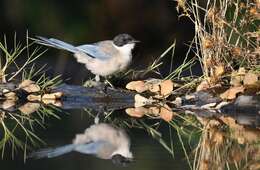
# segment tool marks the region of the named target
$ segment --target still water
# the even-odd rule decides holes
[[[92,170],[107,169],[157,169],[163,168],[168,169],[189,169],[186,160],[184,159],[181,147],[175,146],[175,155],[174,159],[171,154],[160,145],[158,141],[155,140],[142,129],[130,128],[126,129],[126,132],[129,136],[131,141],[131,150],[135,160],[126,167],[115,166],[110,160],[103,160],[90,155],[82,154],[77,152],[73,152],[54,158],[45,158],[36,160],[34,159],[29,159],[24,163],[22,154],[14,157],[14,160],[10,160],[7,155],[1,162],[1,168],[12,170],[21,169],[32,170],[36,169],[43,170],[50,169],[48,170],[61,169],[65,170],[84,169],[94,169]],[[58,120],[54,118],[50,118],[47,122],[47,128],[38,130],[39,132],[39,136],[45,140],[46,146],[42,145],[41,148],[60,146],[62,145],[71,143],[76,133],[82,133],[85,129],[94,124],[94,119],[85,112],[81,110],[71,110],[69,111],[59,113],[61,120]],[[168,136],[169,130],[164,124],[164,127],[160,128],[161,132]],[[113,120],[107,120],[107,124],[113,124]],[[119,114],[125,114],[124,111],[116,113]]]
[[[193,98],[182,97],[183,104],[180,108],[184,108],[173,114],[172,110],[177,108],[166,106],[155,105],[149,108],[142,108],[143,111],[156,107],[160,111],[156,116],[151,110],[139,118],[126,112],[125,108],[133,106],[133,92],[118,90],[108,87],[105,94],[111,97],[99,98],[105,93],[93,88],[71,85],[60,85],[52,91],[62,91],[64,96],[57,100],[49,100],[54,103],[48,105],[42,97],[42,103],[37,102],[11,103],[7,100],[1,101],[1,149],[3,156],[0,165],[6,169],[84,169],[157,169],[161,168],[174,169],[251,169],[255,170],[259,169],[260,149],[259,145],[260,137],[259,122],[260,96],[239,96],[235,101],[221,107],[218,111],[204,108],[200,105],[215,102],[219,99],[206,92],[196,92],[192,94]],[[96,150],[102,151],[97,153],[97,157],[93,156]],[[40,143],[39,138],[43,140],[46,144]],[[171,114],[173,116],[168,119],[167,114]],[[130,159],[132,163],[126,164]],[[112,156],[112,160],[106,159]],[[52,150],[49,148],[57,148]]]
[[[110,108],[111,105],[98,103],[89,105],[89,102],[81,105],[78,98],[72,105],[48,109],[49,104],[41,105],[37,102],[28,106],[41,108],[41,113],[24,113],[19,102],[17,107],[12,107],[14,103],[6,103],[0,100],[0,144],[3,159],[0,160],[0,168],[11,170],[32,170],[36,169],[45,170],[55,170],[59,169],[66,170],[88,169],[92,170],[105,169],[139,169],[143,170],[164,169],[195,169],[201,170],[214,169],[218,170],[227,169],[247,169],[256,170],[260,169],[260,99],[259,95],[243,97],[249,102],[241,104],[234,102],[221,109],[222,113],[215,109],[201,109],[201,103],[207,105],[208,94],[201,94],[197,101],[187,101],[180,112],[172,119],[167,121],[156,118],[148,114],[139,119],[126,115],[125,110],[118,110],[104,117],[104,111],[86,111],[83,107],[90,109],[104,108]],[[143,69],[149,64],[176,40],[177,44],[172,66],[172,53],[165,58],[160,72],[164,78],[179,65],[181,65],[188,48],[187,44],[192,41],[194,32],[194,24],[188,19],[183,17],[179,18],[177,14],[175,1],[149,1],[145,0],[119,1],[88,1],[84,2],[77,0],[73,1],[73,5],[68,1],[53,0],[49,1],[14,1],[0,0],[1,22],[0,33],[7,35],[8,44],[14,44],[9,40],[16,31],[21,41],[28,29],[31,38],[37,35],[60,38],[65,41],[77,44],[89,43],[112,38],[115,34],[127,32],[142,41],[136,52],[131,68],[138,70]],[[100,113],[100,122],[106,123],[125,130],[131,141],[130,150],[133,154],[134,161],[125,167],[114,165],[111,160],[100,159],[94,156],[75,152],[71,152],[57,157],[37,159],[32,158],[24,159],[29,154],[46,148],[63,146],[71,143],[77,134],[82,133],[95,122],[95,116]],[[86,71],[84,65],[77,64],[75,59],[70,54],[51,49],[37,63],[37,69],[47,63],[46,76],[52,77],[60,75],[64,83],[82,85],[85,80],[89,80],[93,75]],[[32,134],[22,128],[19,123],[43,140],[45,145],[38,141],[34,135],[33,139],[37,143],[32,144],[30,140]],[[129,78],[123,82],[111,82],[116,86],[125,87],[125,83],[134,80]],[[193,70],[193,75],[201,75],[199,66]],[[144,77],[139,77],[134,79],[147,79],[155,75]],[[121,101],[117,101],[118,105],[122,105]],[[127,104],[118,108],[126,108]],[[12,73],[15,66],[9,70]],[[39,124],[44,124],[42,128]],[[190,107],[191,103],[194,107]]]

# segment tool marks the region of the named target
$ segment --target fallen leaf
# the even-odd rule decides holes
[[[238,70],[238,75],[245,75],[246,73],[246,69],[244,67],[240,67]]]
[[[216,78],[218,78],[224,74],[225,73],[225,69],[223,65],[218,65],[220,66],[216,66],[214,72],[214,76],[215,74]]]
[[[138,118],[142,117],[150,111],[146,108],[142,107],[138,107],[136,108],[127,108],[125,111],[129,116]]]
[[[246,73],[246,72],[245,68],[241,67],[241,68],[238,69],[240,70],[231,73],[231,76],[230,85],[235,86],[241,86],[242,84],[242,82]]]
[[[223,99],[227,99],[230,100],[235,99],[237,94],[239,93],[243,93],[245,89],[243,86],[239,86],[235,87],[231,87],[219,96]]]
[[[8,93],[4,93],[4,96],[9,100],[16,100],[19,98],[15,95],[17,94],[13,92],[6,92]]]
[[[258,80],[258,76],[256,74],[249,72],[245,74],[244,79],[243,81],[244,85],[254,85]]]
[[[5,110],[7,110],[12,107],[16,105],[16,104],[15,100],[6,100],[2,103],[1,107]],[[0,113],[1,113],[1,112],[0,111]]]
[[[174,114],[169,106],[165,104],[164,106],[160,108],[160,117],[164,120],[168,122],[172,120],[174,115]]]
[[[170,80],[165,80],[160,84],[161,90],[161,95],[164,96],[168,96],[173,90],[173,82]]]
[[[243,137],[238,137],[237,140],[238,143],[242,145],[245,144],[245,138]]]
[[[151,114],[155,116],[158,116],[160,112],[160,109],[157,107],[149,107],[149,114]]]
[[[160,79],[147,79],[149,80],[145,80],[145,84],[149,87],[149,91],[154,93],[158,93],[160,90],[160,83],[163,81]]]
[[[232,74],[231,76],[230,85],[235,86],[241,86],[242,84],[243,76],[237,75]]]
[[[197,93],[199,91],[206,90],[210,88],[209,82],[207,80],[203,80],[197,87],[196,89]]]
[[[160,91],[160,87],[159,84],[150,84],[148,85],[149,87],[149,91],[155,93]]]
[[[18,87],[21,88],[25,87],[32,84],[35,84],[35,82],[31,80],[25,80],[21,82]]]
[[[260,165],[259,162],[253,162],[255,163],[251,163],[249,166],[249,169],[252,170],[259,170],[260,169]]]
[[[126,88],[130,90],[134,90],[138,92],[139,93],[141,93],[148,90],[149,88],[145,83],[144,81],[133,81],[129,83],[126,85]]]

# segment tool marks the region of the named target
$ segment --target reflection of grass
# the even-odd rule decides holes
[[[153,125],[149,125],[143,121],[141,120],[136,122],[140,129],[140,127],[142,127],[156,140],[173,156],[174,158],[174,154],[173,141],[171,137],[170,139],[170,143],[169,146],[163,138],[162,139],[162,134],[156,129],[159,127],[160,123],[157,123]],[[172,132],[170,129],[169,133],[170,131],[170,137],[172,136]]]
[[[26,145],[29,143],[34,145],[35,144],[38,142],[42,142],[41,141],[32,131],[32,129],[26,127],[25,122],[27,122],[27,121],[31,123],[33,121],[30,117],[19,115],[21,114],[7,113],[6,111],[6,115],[7,117],[1,123],[1,124],[3,131],[4,136],[1,141],[1,145],[0,146],[2,150],[2,156],[3,158],[4,154],[6,143],[9,143],[12,147],[14,149],[12,149],[14,152],[18,148],[23,150],[28,147]],[[18,132],[19,134],[16,133]]]
[[[192,53],[199,59],[203,73],[203,77],[210,87],[211,87],[218,83],[221,83],[223,77],[229,77],[233,72],[242,67],[246,70],[250,70],[259,71],[259,66],[260,62],[259,57],[259,42],[260,38],[259,29],[259,11],[258,6],[260,5],[259,1],[255,1],[251,0],[247,1],[222,0],[207,0],[206,2],[202,3],[196,0],[186,1],[178,0],[178,9],[182,9],[184,16],[189,17],[195,26],[195,36],[191,44],[188,53]],[[226,132],[224,137],[221,128],[209,128],[208,125],[203,125],[199,142],[195,151],[195,156],[192,169],[233,169],[231,168],[241,169],[246,160],[251,158],[249,157],[242,159],[237,156],[235,160],[227,159],[231,156],[231,151],[242,149],[241,145],[229,137]],[[203,80],[200,78],[193,81],[192,80],[184,86],[194,87],[196,88],[196,82]],[[179,128],[183,131],[181,123],[176,126],[174,122],[170,122],[179,133]],[[188,156],[184,146],[184,151],[187,158]],[[180,137],[181,144],[183,143]],[[248,167],[244,169],[249,169]]]
[[[34,132],[35,131],[34,127],[40,126],[40,127],[44,128],[45,119],[51,117],[60,118],[55,114],[56,108],[50,107],[40,106],[36,112],[32,114],[28,115],[25,114],[19,111],[14,112],[2,111],[1,114],[5,113],[4,114],[4,118],[3,118],[0,123],[2,131],[2,138],[0,141],[0,147],[2,151],[2,158],[4,155],[6,145],[10,145],[12,149],[12,156],[14,156],[15,151],[19,150],[23,150],[26,157],[26,151],[31,148],[31,146],[35,147],[39,144],[44,143]]]
[[[202,132],[199,142],[194,150],[194,158],[193,169],[199,170],[202,169],[211,169],[215,170],[222,169],[259,169],[259,162],[260,150],[259,141],[249,142],[251,137],[250,130],[244,134],[249,134],[247,137],[248,142],[244,142],[241,140],[241,136],[237,136],[237,139],[232,136],[233,131],[237,131],[241,134],[241,129],[233,129],[229,127],[226,127],[226,125],[216,124],[216,121],[212,120],[204,120],[206,123]],[[255,131],[255,135],[259,136],[259,132]]]
[[[161,132],[161,127],[165,122],[159,119],[148,118],[144,119],[122,119],[107,117],[107,121],[111,122],[126,129],[131,128],[138,128],[143,129],[164,148],[168,152],[175,158],[175,154],[176,150],[182,150],[190,168],[192,169],[192,164],[190,152],[195,142],[196,143],[201,132],[200,125],[196,119],[192,116],[185,116],[179,115],[173,120],[168,123],[169,132]]]
[[[169,122],[170,127],[174,129],[176,132],[183,151],[190,168],[192,169],[192,165],[189,154],[191,148],[188,147],[187,142],[189,140],[196,140],[195,136],[199,134],[201,132],[201,128],[199,123],[198,125],[198,121],[192,116],[187,115],[185,116],[178,114],[176,119]]]
[[[16,36],[14,36],[14,41],[12,51],[7,45],[7,41],[5,36],[4,39],[4,43],[0,43],[0,49],[1,53],[0,60],[0,83],[14,83],[18,80],[33,79],[37,79],[36,83],[41,87],[42,92],[46,90],[50,87],[56,86],[60,81],[58,76],[51,79],[45,75],[45,65],[39,69],[36,68],[34,62],[46,51],[42,51],[37,47],[32,50],[30,49],[34,43],[30,43],[27,36],[26,41],[26,45],[24,46],[20,43],[16,43]],[[50,116],[54,117],[59,118],[54,112],[55,110],[50,107],[40,106],[36,112],[37,113],[27,114],[23,113],[19,110],[15,111],[9,111],[1,108],[0,115],[1,136],[0,143],[0,147],[2,151],[2,156],[3,158],[6,149],[6,145],[11,146],[12,156],[14,155],[17,150],[23,150],[26,157],[26,150],[33,146],[37,145],[44,142],[35,134],[34,126],[39,126],[44,127],[45,118]],[[22,64],[17,64],[17,59],[23,58],[24,59]]]
[[[255,24],[255,20],[259,20],[259,12],[252,14],[252,8],[256,7],[256,1],[249,1],[243,2],[246,7],[241,7],[241,1],[215,0],[210,0],[206,1],[206,6],[200,6],[199,1],[193,0],[191,1],[177,1],[182,3],[181,7],[184,9],[185,15],[189,17],[193,22],[195,26],[195,36],[187,53],[183,64],[176,69],[172,71],[173,55],[170,65],[171,68],[168,77],[163,77],[160,73],[160,68],[162,65],[162,59],[175,48],[175,43],[171,46],[146,69],[139,71],[128,71],[125,75],[130,74],[133,78],[141,77],[150,72],[158,74],[164,79],[179,79],[183,72],[191,67],[195,60],[187,60],[189,53],[195,55],[200,63],[203,73],[203,78],[188,77],[185,85],[180,88],[176,89],[176,91],[184,89],[195,89],[197,84],[205,78],[212,88],[216,83],[223,83],[222,78],[230,77],[231,74],[241,66],[248,70],[255,70],[259,71],[259,39],[259,25]],[[186,116],[178,115],[178,119],[169,122],[170,130],[170,144],[163,139],[161,134],[158,129],[160,122],[153,124],[149,124],[142,120],[136,120],[127,124],[130,126],[144,129],[167,150],[170,154],[174,156],[174,141],[172,135],[173,128],[177,135],[181,147],[185,155],[187,161],[191,169],[229,169],[233,168],[240,169],[242,164],[246,165],[245,160],[239,158],[233,159],[229,159],[235,150],[243,150],[240,144],[227,136],[223,136],[222,130],[223,126],[216,129],[208,129],[207,125],[198,124],[199,117],[196,121],[193,116]],[[194,159],[192,160],[191,150],[186,143],[189,138],[194,141],[198,138],[197,148],[195,150]],[[252,37],[252,33],[257,37]]]

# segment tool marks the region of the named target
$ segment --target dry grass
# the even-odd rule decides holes
[[[183,10],[185,16],[189,17],[193,22],[195,26],[195,35],[194,40],[190,47],[199,60],[203,71],[204,78],[208,80],[210,84],[215,84],[220,80],[222,75],[218,75],[219,68],[223,67],[224,71],[223,76],[227,75],[241,67],[251,70],[259,71],[260,65],[260,49],[259,44],[260,38],[259,21],[260,17],[259,8],[260,3],[259,0],[248,0],[244,2],[237,0],[207,0],[204,4],[194,0],[189,2],[184,0],[177,0],[179,5],[178,8]]]

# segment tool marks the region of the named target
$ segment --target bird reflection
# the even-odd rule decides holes
[[[70,144],[54,148],[49,148],[34,152],[29,155],[30,158],[37,158],[37,159],[46,157],[51,158],[55,157],[74,151],[79,152],[85,154],[90,154],[102,159],[111,159],[113,163],[119,165],[124,166],[131,162],[133,158],[132,152],[130,150],[130,140],[128,136],[123,129],[118,128],[106,123],[100,123],[92,125],[86,129],[84,133],[80,134],[77,134],[71,145]]]

